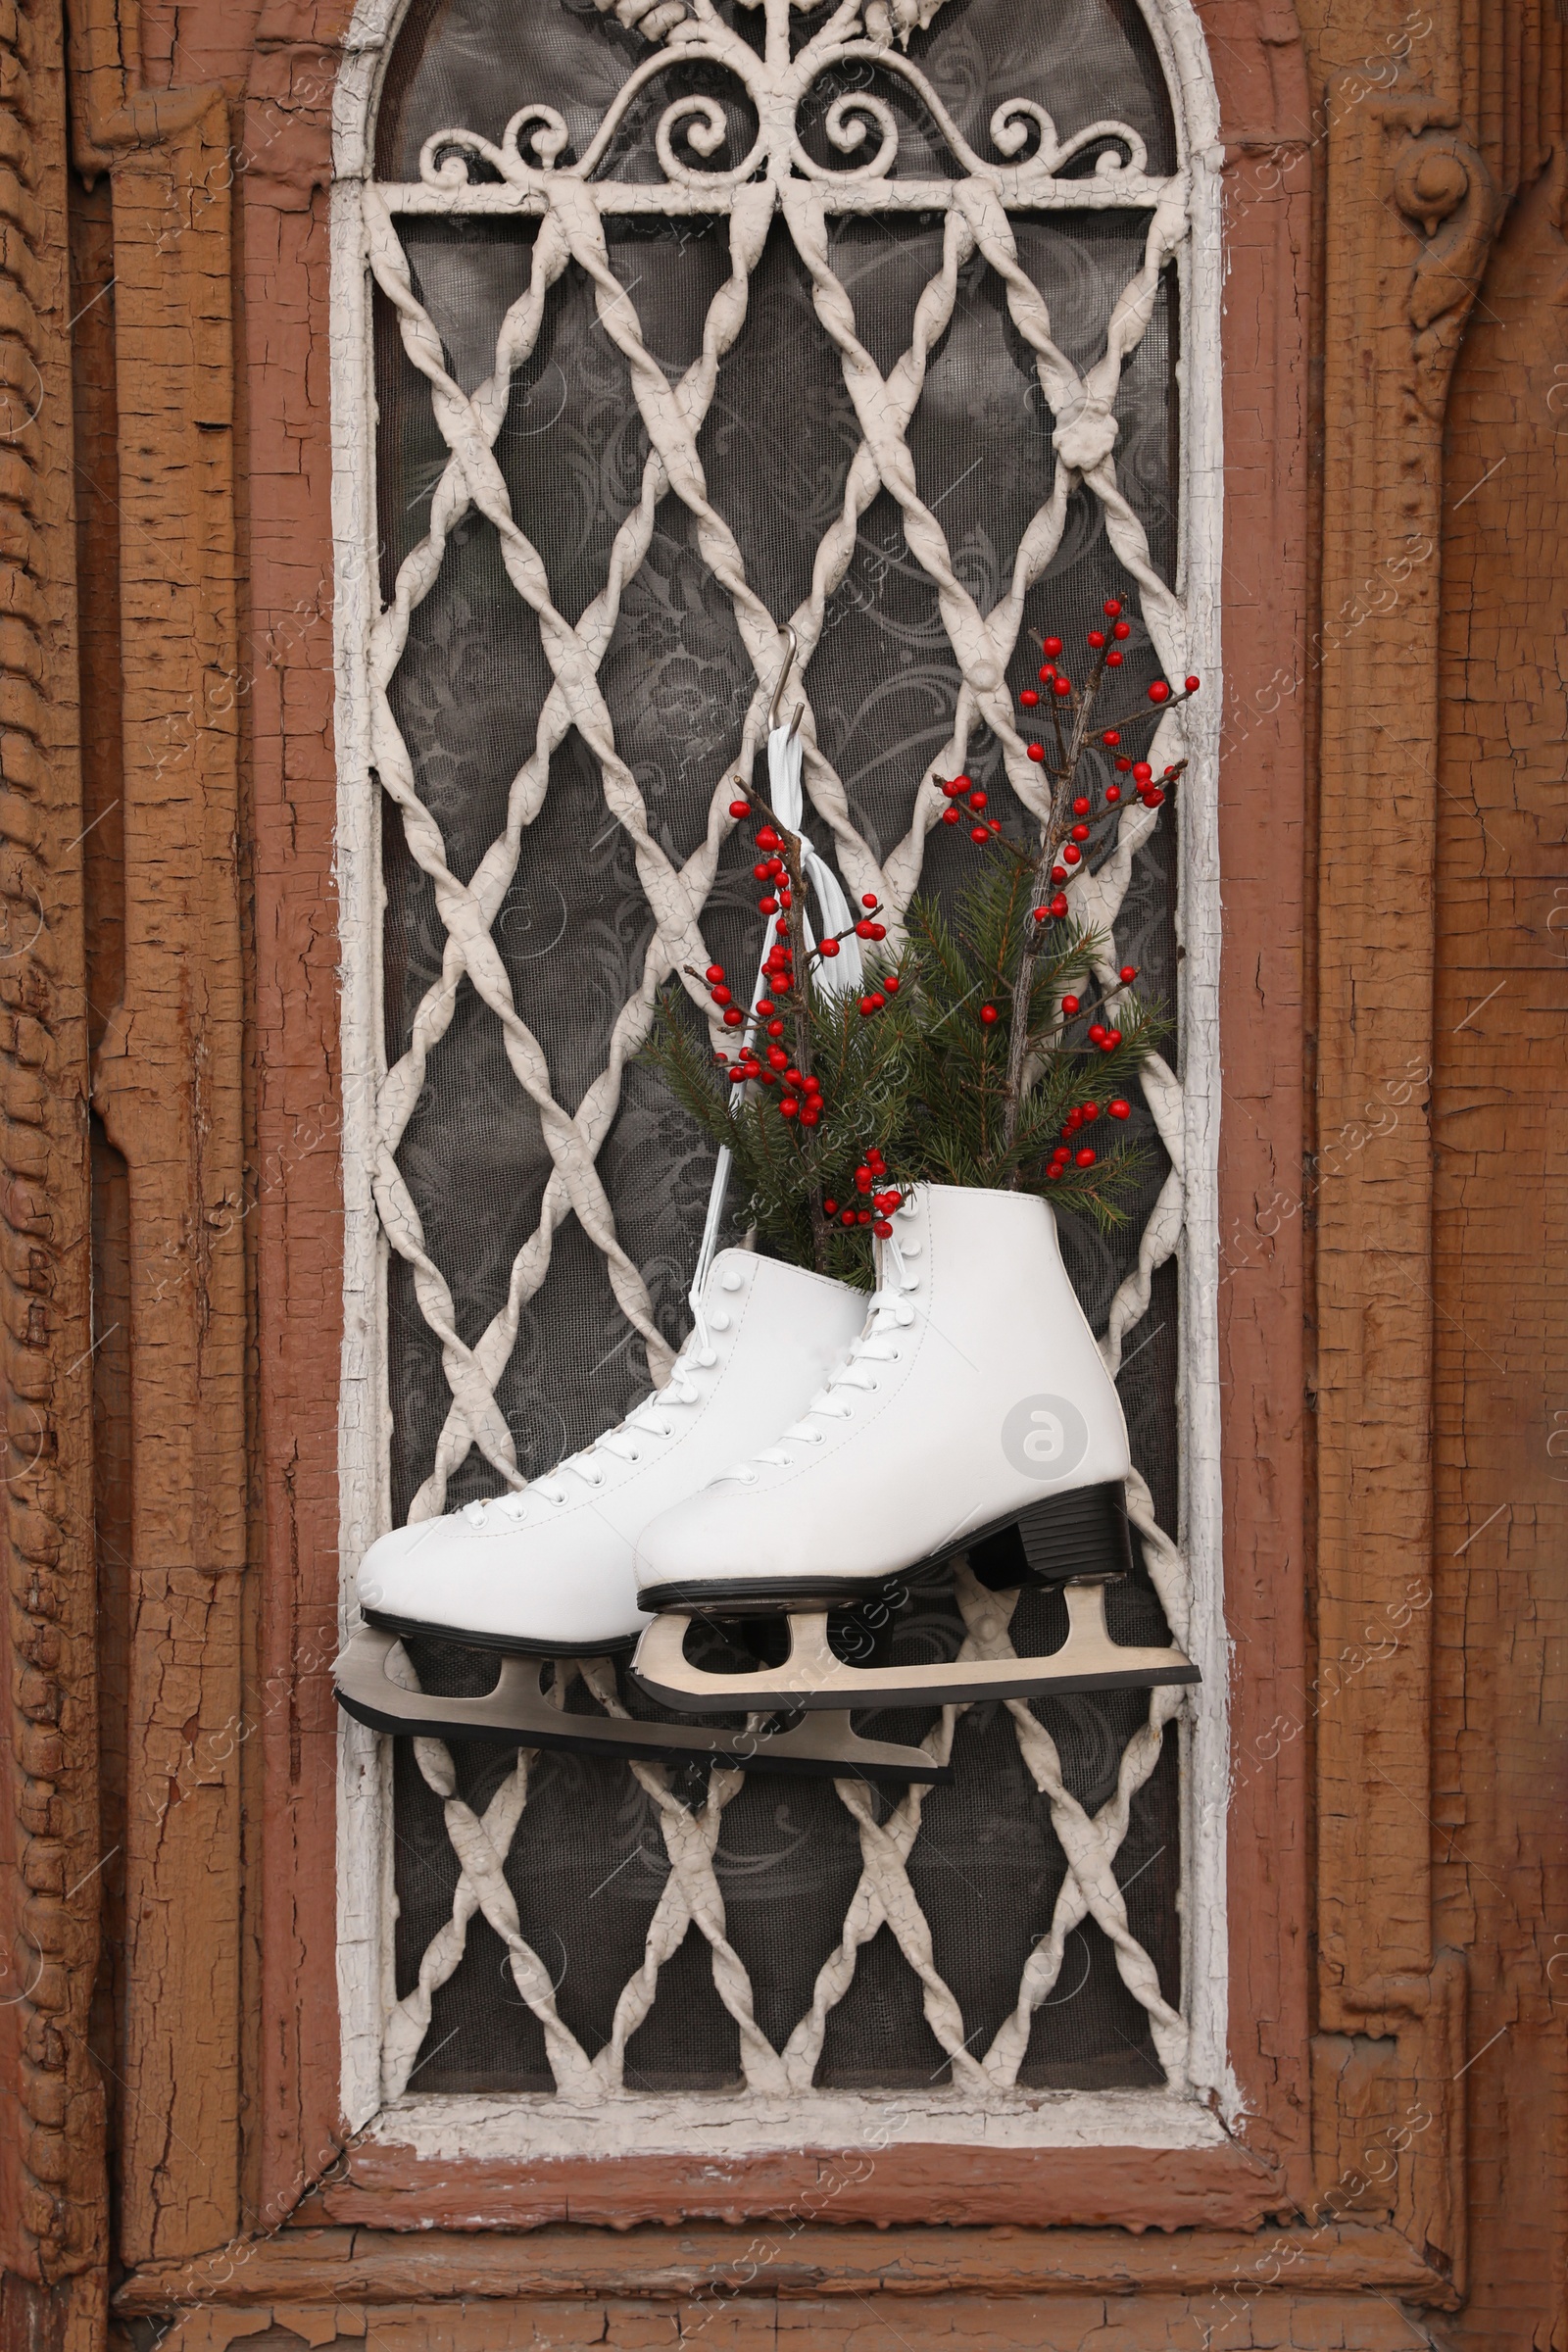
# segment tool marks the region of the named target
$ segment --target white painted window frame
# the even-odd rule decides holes
[[[1200,2147],[1221,2143],[1242,2103],[1227,2053],[1229,1977],[1225,1849],[1229,1765],[1226,1642],[1221,1593],[1220,1404],[1217,1345],[1220,887],[1217,815],[1222,514],[1220,326],[1223,268],[1218,104],[1202,34],[1189,0],[1139,0],[1167,76],[1182,162],[1191,168],[1190,233],[1180,249],[1181,526],[1177,577],[1205,692],[1188,710],[1191,770],[1179,797],[1179,1054],[1185,1105],[1185,1230],[1179,1252],[1181,1338],[1178,1395],[1182,1543],[1194,1581],[1189,1648],[1204,1679],[1181,1729],[1183,1984],[1191,2039],[1188,2081],[1163,2091],[1012,2092],[1004,2114],[954,2093],[817,2094],[768,2103],[711,2094],[631,2097],[580,2109],[558,2095],[411,2095],[383,2106],[380,2077],[383,2026],[395,2002],[390,1742],[340,1717],[338,1748],[338,1957],[343,2112],[349,2128],[430,2156],[521,2159],[704,2151],[725,2158],[784,2148],[899,2145]],[[343,1079],[344,1320],[339,1436],[341,1607],[347,1627],[356,1563],[390,1523],[390,1412],[387,1371],[386,1252],[369,1180],[376,1088],[385,1067],[381,1014],[383,911],[378,799],[370,771],[368,645],[378,608],[374,368],[363,208],[384,71],[412,0],[358,0],[334,98],[334,184],[331,197],[331,341],[338,846]]]

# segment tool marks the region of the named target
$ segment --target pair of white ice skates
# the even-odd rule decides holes
[[[945,1778],[922,1750],[860,1738],[848,1710],[1197,1681],[1198,1671],[1177,1648],[1123,1647],[1106,1632],[1102,1588],[1132,1566],[1122,1489],[1130,1461],[1121,1405],[1061,1262],[1052,1210],[1030,1195],[921,1186],[894,1217],[873,1296],[737,1249],[714,1257],[696,1325],[666,1385],[592,1445],[520,1492],[397,1531],[374,1544],[360,1569],[359,1599],[368,1624],[337,1663],[339,1699],[379,1730],[676,1758],[704,1754],[757,1766],[904,1781]],[[994,1588],[1038,1580],[1065,1587],[1069,1639],[1050,1655],[863,1666],[830,1641],[829,1616],[929,1573],[961,1551]],[[389,1682],[386,1672],[402,1636],[434,1636],[506,1653],[497,1688],[483,1698],[438,1698]],[[632,1677],[646,1694],[680,1715],[745,1715],[745,1728],[570,1711],[562,1660],[604,1658],[637,1644]],[[719,1673],[691,1658],[693,1620],[748,1625],[787,1614],[791,1640],[781,1663]]]

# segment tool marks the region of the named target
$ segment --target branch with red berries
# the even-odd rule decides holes
[[[1110,630],[1089,632],[1090,675],[1080,688],[1060,669],[1061,640],[1044,639],[1040,685],[1049,690],[1056,758],[1030,742],[1028,755],[1052,779],[1051,808],[1035,840],[1012,842],[967,775],[943,782],[949,826],[970,817],[970,840],[995,851],[950,922],[933,901],[917,897],[906,914],[907,945],[899,957],[885,952],[884,910],[869,893],[853,927],[871,959],[860,994],[845,997],[818,984],[850,931],[808,944],[803,845],[760,792],[737,785],[730,815],[756,824],[754,873],[763,924],[757,1002],[748,1009],[718,962],[701,974],[735,1050],[703,1051],[675,1000],[665,999],[646,1052],[710,1137],[733,1152],[740,1219],[780,1256],[862,1283],[870,1277],[865,1239],[884,1238],[903,1192],[922,1179],[986,1188],[1028,1186],[1109,1228],[1126,1215],[1122,1203],[1143,1163],[1137,1150],[1102,1138],[1125,1131],[1139,1068],[1164,1033],[1161,1011],[1133,994],[1137,968],[1124,964],[1102,1012],[1098,994],[1109,942],[1073,919],[1065,888],[1092,853],[1097,815],[1119,821],[1124,786],[1107,785],[1100,811],[1080,777],[1092,742],[1116,753],[1116,769],[1147,808],[1161,807],[1186,762],[1168,766],[1157,783],[1151,763],[1123,754],[1123,728],[1093,729],[1094,705],[1130,630],[1114,599],[1104,606]],[[1179,692],[1158,681],[1148,694],[1154,714],[1199,691],[1196,676]],[[1042,695],[1031,687],[1019,696],[1024,710],[1038,710]]]

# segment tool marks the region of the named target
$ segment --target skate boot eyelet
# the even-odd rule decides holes
[[[720,1278],[720,1288],[726,1292],[733,1294],[744,1287],[744,1277],[738,1268],[729,1267]]]
[[[711,1331],[723,1333],[730,1329],[730,1317],[721,1309],[716,1309],[709,1316],[709,1326]]]

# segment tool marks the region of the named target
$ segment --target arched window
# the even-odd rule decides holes
[[[788,623],[799,635],[809,829],[854,891],[952,896],[966,878],[963,829],[940,825],[938,779],[964,767],[1020,828],[1040,804],[1015,713],[1039,638],[1074,644],[1116,595],[1136,622],[1106,722],[1137,713],[1152,758],[1190,762],[1173,804],[1130,808],[1098,841],[1080,900],[1172,1016],[1172,1042],[1137,1109],[1145,1177],[1129,1224],[1108,1238],[1072,1226],[1068,1263],[1117,1375],[1135,1452],[1140,1570],[1111,1602],[1121,1639],[1158,1640],[1163,1617],[1205,1669],[1196,1697],[1173,1690],[960,1709],[910,1736],[953,1740],[954,1784],[925,1793],[343,1736],[345,2107],[359,2121],[386,2097],[526,2093],[515,2145],[564,2098],[585,2147],[605,2099],[726,2092],[723,2132],[782,2093],[832,2103],[838,2145],[870,2116],[947,2112],[961,2139],[999,2114],[1059,2138],[1078,2110],[1029,2093],[1121,2094],[1129,2138],[1211,2135],[1209,2088],[1222,2086],[1224,1796],[1213,1367],[1217,319],[1206,71],[1183,0],[365,0],[339,97],[336,283],[349,1339],[343,1420],[344,1569],[383,1528],[495,1492],[586,1442],[645,1388],[679,1332],[711,1172],[706,1148],[636,1054],[685,919],[737,967],[756,950],[751,853],[725,813],[736,769],[750,773]],[[494,1663],[430,1642],[410,1657],[426,1689],[488,1688]],[[1146,689],[1196,665],[1215,692],[1152,729]],[[1025,1596],[1011,1626],[1019,1647],[1050,1647],[1059,1598]],[[957,1643],[957,1604],[922,1596],[923,1640]]]

